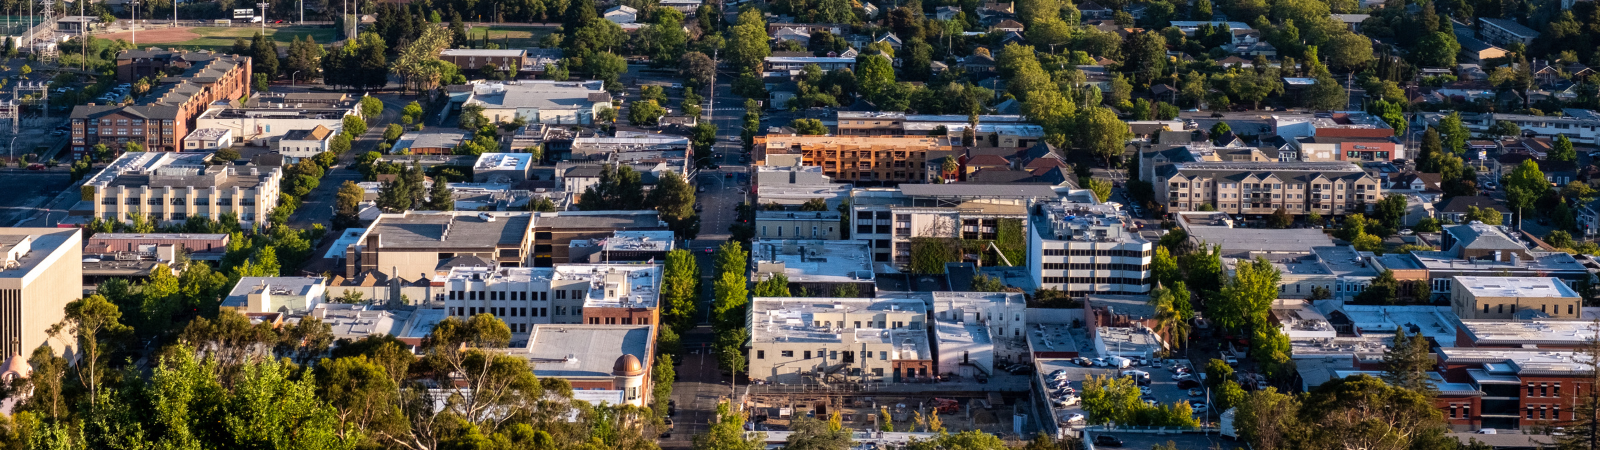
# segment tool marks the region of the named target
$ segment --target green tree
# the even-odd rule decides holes
[[[430,189],[427,200],[423,205],[423,209],[433,211],[449,211],[454,210],[454,199],[447,183],[442,177],[436,177]]]
[[[1084,142],[1083,147],[1089,149],[1093,155],[1106,161],[1107,167],[1112,167],[1112,160],[1121,156],[1125,149],[1126,143],[1131,136],[1131,129],[1123,122],[1109,109],[1101,107],[1093,107],[1084,110],[1081,116],[1081,130]]]
[[[824,135],[829,134],[827,127],[821,123],[819,119],[812,119],[800,118],[792,121],[790,126],[796,130],[796,133],[803,135]]]
[[[108,350],[113,351],[132,333],[132,329],[120,322],[122,314],[116,305],[98,294],[67,303],[63,321],[50,327],[47,333],[53,336],[64,333],[74,339],[82,358],[74,367],[79,373],[78,378],[89,392],[91,407],[99,400],[100,374],[103,356]]]
[[[1576,161],[1577,155],[1571,141],[1563,134],[1558,134],[1554,142],[1552,151],[1547,155],[1547,159],[1551,161],[1566,162]]]
[[[669,228],[681,239],[693,239],[698,233],[700,226],[699,215],[693,209],[696,199],[695,188],[680,176],[674,173],[667,173],[659,178],[655,187],[647,197],[647,203],[653,206],[659,213],[662,220],[667,222]]]
[[[1154,251],[1151,264],[1152,275],[1157,283],[1161,285],[1171,285],[1176,282],[1181,282],[1183,275],[1179,268],[1177,259],[1172,256],[1169,250],[1165,247],[1157,246]]]
[[[747,433],[744,428],[745,418],[743,414],[733,411],[726,402],[718,405],[717,413],[709,429],[706,433],[693,436],[694,448],[701,449],[736,450],[760,450],[764,448],[765,432],[759,432]]]
[[[752,293],[752,297],[787,297],[791,296],[788,286],[788,280],[785,274],[778,273],[771,276],[764,280],[757,282]]]
[[[666,111],[653,100],[646,100],[633,103],[629,113],[629,120],[631,124],[638,126],[640,125],[651,126],[658,124],[659,120],[662,116],[666,115]]]
[[[1237,263],[1234,275],[1222,289],[1221,296],[1212,300],[1215,304],[1210,315],[1212,320],[1225,329],[1241,329],[1245,327],[1266,327],[1272,301],[1276,299],[1281,274],[1269,261],[1263,258],[1252,260],[1242,260]]]
[[[665,263],[661,290],[665,308],[663,314],[667,322],[682,331],[686,331],[693,326],[695,312],[699,295],[699,266],[691,252],[686,249],[677,249],[668,253]]]
[[[1365,375],[1356,375],[1326,383],[1307,394],[1298,412],[1301,423],[1312,424],[1307,431],[1308,436],[1302,443],[1321,448],[1419,448],[1430,444],[1437,445],[1444,429],[1443,415],[1426,394],[1386,384],[1379,379]]]
[[[895,73],[888,56],[876,54],[864,54],[857,57],[857,81],[862,94],[871,99],[880,99],[895,83]]]
[[[1452,152],[1458,155],[1463,154],[1466,150],[1466,141],[1470,136],[1470,132],[1463,123],[1459,112],[1453,112],[1440,120],[1438,128],[1439,133],[1443,139],[1444,149],[1448,149]]]
[[[1382,380],[1392,386],[1415,392],[1429,393],[1435,390],[1429,374],[1433,371],[1435,360],[1425,337],[1419,332],[1412,336],[1407,336],[1403,327],[1396,327],[1395,333],[1390,342],[1390,347],[1383,357],[1385,370],[1382,375]]]

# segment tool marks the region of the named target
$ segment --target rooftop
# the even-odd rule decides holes
[[[1032,349],[1036,352],[1079,352],[1080,348],[1073,335],[1071,325],[1066,323],[1035,323],[1028,326],[1027,338]]]
[[[674,249],[675,233],[669,230],[651,230],[649,231],[616,231],[610,237],[601,239],[572,241],[570,247],[583,247],[600,246],[609,251],[656,251],[665,252]]]
[[[850,345],[858,343],[892,344],[897,348],[891,359],[925,360],[931,357],[926,329],[922,325],[927,309],[923,300],[904,298],[846,298],[758,297],[751,300],[752,341],[768,343],[788,342]],[[853,324],[842,321],[836,326],[819,325],[818,314],[866,315],[891,314],[886,323],[902,318],[907,324],[902,328],[844,327]]]
[[[1045,239],[1106,242],[1149,243],[1133,230],[1128,228],[1131,221],[1123,212],[1111,205],[1083,203],[1071,201],[1035,204],[1036,211],[1043,211],[1030,215],[1033,225]]]
[[[85,185],[103,188],[118,186],[133,188],[144,186],[165,186],[227,189],[234,187],[250,189],[279,176],[280,169],[276,167],[236,166],[213,166],[208,163],[211,153],[144,152],[129,152],[120,156],[106,167],[85,181]]]
[[[506,170],[522,172],[526,172],[532,163],[533,155],[529,153],[484,153],[479,156],[473,167],[475,171],[496,170]]]
[[[1523,349],[1464,347],[1441,347],[1435,350],[1445,364],[1474,363],[1483,363],[1485,368],[1481,370],[1489,375],[1511,375],[1514,383],[1514,375],[1535,374],[1585,374],[1589,372],[1587,357],[1578,352],[1570,351],[1556,351],[1544,349]]]
[[[525,55],[525,50],[519,49],[445,49],[441,51],[440,56],[475,57],[512,57],[519,58]]]
[[[1458,276],[1454,278],[1469,291],[1472,295],[1482,297],[1515,297],[1556,298],[1578,298],[1578,294],[1559,279],[1547,277],[1496,277]]]
[[[758,239],[751,242],[752,258],[755,269],[753,279],[764,279],[761,274],[784,272],[790,282],[836,282],[871,281],[874,275],[868,242],[859,240],[838,241],[820,240],[764,240]]]
[[[1224,255],[1237,256],[1254,252],[1299,253],[1312,253],[1313,249],[1321,247],[1334,247],[1333,241],[1322,230],[1312,229],[1279,229],[1233,228],[1230,224],[1212,221],[1215,215],[1180,215],[1180,223],[1189,234],[1191,239],[1203,243],[1221,246]]]
[[[407,149],[416,148],[428,149],[435,148],[448,148],[452,149],[462,144],[469,137],[466,132],[459,130],[447,130],[445,131],[433,131],[411,132],[403,134],[395,143],[391,151],[396,152]]]
[[[202,128],[191,131],[184,139],[189,140],[214,141],[230,134],[232,130],[221,128]]]
[[[1100,327],[1096,330],[1095,337],[1097,351],[1103,343],[1106,355],[1128,355],[1132,354],[1153,355],[1162,351],[1166,347],[1159,335],[1148,328],[1140,327]]]
[[[1459,320],[1461,328],[1467,338],[1473,341],[1469,343],[1462,343],[1480,347],[1489,346],[1520,346],[1557,345],[1566,346],[1583,345],[1600,335],[1600,327],[1591,321],[1575,320],[1543,320],[1521,321],[1485,320]]]
[[[521,80],[521,81],[476,83],[472,85],[472,94],[465,104],[480,104],[490,108],[510,108],[569,109],[588,108],[599,102],[610,102],[610,96],[603,90],[603,82],[597,81],[574,82],[545,80]]]
[[[652,330],[650,325],[570,325],[538,324],[533,327],[527,347],[514,350],[511,355],[526,358],[532,364],[535,375],[542,377],[569,378],[611,378],[617,360],[624,355],[633,355],[643,363],[648,364],[652,347]]]
[[[365,305],[347,304],[325,304],[317,304],[308,316],[318,319],[332,328],[332,335],[336,338],[356,340],[369,336],[384,334],[399,336],[413,315],[411,311],[397,310],[381,310],[368,309]]]
[[[1455,316],[1445,307],[1401,305],[1384,306],[1368,305],[1336,304],[1336,311],[1344,315],[1361,334],[1379,337],[1392,336],[1396,328],[1403,328],[1409,334],[1420,333],[1435,340],[1440,346],[1455,346],[1456,337]]]
[[[35,268],[52,263],[64,257],[66,251],[79,248],[82,236],[79,230],[72,228],[0,228],[0,247],[4,260],[0,262],[0,278],[20,278],[31,279],[40,275],[33,272]]]
[[[553,281],[574,282],[588,282],[589,286],[584,298],[584,308],[653,308],[658,305],[662,266],[658,264],[564,264],[552,268],[459,266],[450,268],[449,274],[433,277],[435,282],[463,282],[548,284]]]
[[[408,249],[491,248],[503,246],[518,247],[526,237],[533,218],[529,213],[481,213],[473,211],[433,212],[410,212],[381,215],[367,230],[368,236],[379,235],[379,247],[387,249]]]

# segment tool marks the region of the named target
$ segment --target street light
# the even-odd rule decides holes
[[[264,28],[267,18],[266,12],[268,7],[271,4],[267,2],[258,2],[257,4],[261,9],[261,32],[262,33],[264,40],[266,36]]]
[[[299,70],[295,70],[291,75],[291,86],[295,86],[295,76],[301,71]]]
[[[10,148],[9,152],[11,161],[15,161],[14,152],[14,143],[17,136],[15,136],[11,139],[10,144]]]
[[[131,9],[131,19],[130,23],[131,39],[131,44],[137,49],[137,7],[140,3],[139,0],[133,0],[128,2]]]

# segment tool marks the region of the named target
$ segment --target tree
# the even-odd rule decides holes
[[[579,206],[585,210],[636,210],[645,209],[645,198],[641,175],[630,166],[624,165],[619,167],[610,165],[605,165],[596,183],[586,188],[579,198]]]
[[[1222,289],[1222,295],[1212,300],[1215,304],[1210,315],[1217,324],[1227,329],[1240,329],[1248,326],[1259,327],[1266,325],[1272,302],[1276,298],[1281,274],[1268,260],[1259,257],[1253,261],[1247,260],[1240,261],[1235,268],[1235,274]]]
[[[449,211],[454,210],[454,202],[452,194],[446,181],[442,178],[436,178],[430,190],[428,198],[423,207],[425,210],[438,211]]]
[[[342,121],[342,133],[347,134],[354,138],[364,135],[368,130],[367,122],[358,116],[351,115],[346,115]]]
[[[1127,140],[1131,137],[1131,131],[1127,124],[1118,119],[1115,113],[1104,107],[1093,107],[1084,111],[1081,117],[1082,124],[1083,147],[1087,148],[1096,156],[1106,161],[1107,167],[1112,167],[1112,159],[1118,157],[1124,152]]]
[[[980,274],[972,278],[970,289],[975,292],[1001,292],[1005,290],[1006,286],[999,278],[992,277]]]
[[[806,212],[824,212],[828,210],[826,199],[820,198],[814,198],[806,201],[800,206],[799,211]]]
[[[1385,368],[1381,378],[1389,385],[1415,392],[1429,393],[1435,391],[1429,375],[1433,370],[1435,359],[1430,354],[1431,350],[1425,337],[1419,332],[1412,336],[1407,336],[1403,327],[1397,327],[1390,343],[1390,347],[1383,357]]]
[[[747,10],[739,14],[736,25],[729,30],[729,34],[727,54],[731,67],[740,72],[759,72],[766,58],[771,54],[770,38],[767,33],[767,27],[760,10]]]
[[[832,423],[808,417],[800,417],[793,421],[789,427],[791,432],[783,448],[797,450],[845,450],[851,448],[851,439],[850,432]]]
[[[1309,426],[1308,437],[1302,442],[1320,448],[1346,448],[1389,449],[1422,448],[1425,443],[1443,438],[1444,424],[1442,414],[1426,394],[1385,384],[1382,380],[1365,375],[1356,375],[1327,382],[1306,395],[1298,412],[1299,420]]]
[[[660,218],[667,223],[669,229],[673,230],[680,239],[693,239],[698,233],[700,226],[700,218],[693,208],[696,201],[695,188],[680,176],[674,173],[667,173],[660,177],[654,189],[650,191],[647,200],[660,214]]]
[[[65,333],[76,341],[76,346],[83,356],[75,367],[80,374],[79,378],[89,392],[89,400],[93,406],[99,399],[101,357],[108,350],[114,350],[133,330],[120,322],[122,314],[116,305],[98,294],[67,303],[63,321],[50,327],[46,334],[53,336]]]
[[[744,428],[745,418],[743,414],[733,411],[725,401],[718,405],[715,419],[706,433],[694,436],[694,448],[701,449],[736,450],[760,450],[764,448],[765,432],[755,432],[747,433]]]
[[[1210,133],[1214,140],[1218,137],[1225,135],[1232,131],[1230,126],[1225,121],[1219,121],[1210,128]]]
[[[1258,450],[1281,450],[1291,448],[1299,448],[1295,444],[1303,440],[1310,429],[1299,422],[1300,405],[1296,397],[1279,393],[1275,388],[1269,387],[1263,390],[1249,393],[1241,404],[1236,405],[1235,427],[1239,434],[1239,438]]]
[[[681,57],[679,64],[679,75],[684,78],[686,82],[685,86],[705,86],[709,84],[714,76],[715,64],[711,58],[701,52],[688,52]]]
[[[1392,270],[1385,270],[1368,285],[1368,286],[1355,296],[1355,302],[1360,304],[1375,305],[1391,305],[1395,303],[1399,290],[1399,285]]]
[[[269,79],[277,78],[278,70],[277,47],[275,41],[264,37],[258,32],[253,37],[250,45],[252,61],[251,67],[254,74],[263,74]]]
[[[812,119],[800,118],[792,121],[791,125],[796,131],[796,133],[803,135],[824,135],[829,134],[828,129],[817,119]]]
[[[1466,142],[1470,135],[1470,132],[1463,123],[1459,112],[1453,112],[1440,120],[1438,130],[1439,133],[1443,139],[1444,148],[1449,150],[1458,155],[1463,154],[1466,149]]]
[[[870,99],[879,99],[889,88],[895,84],[895,73],[889,57],[878,54],[863,54],[857,57],[857,79],[861,94]]]
[[[652,126],[658,124],[660,118],[666,115],[666,111],[653,100],[645,100],[647,101],[634,102],[629,113],[629,119],[630,123],[637,126],[642,125]]]
[[[1164,285],[1170,285],[1174,283],[1182,281],[1182,273],[1179,269],[1177,260],[1173,257],[1168,249],[1162,246],[1156,246],[1151,264],[1151,268],[1153,277],[1157,284]]]
[[[1269,218],[1269,226],[1276,229],[1286,229],[1293,225],[1293,219],[1287,212],[1285,208],[1280,206],[1275,211]]]
[[[1567,162],[1576,161],[1577,156],[1572,142],[1563,134],[1558,134],[1554,142],[1552,151],[1547,156],[1547,160],[1561,162]]]
[[[1153,308],[1155,312],[1154,316],[1156,323],[1154,329],[1156,333],[1164,337],[1166,343],[1172,348],[1181,347],[1183,342],[1187,341],[1191,328],[1190,324],[1176,305],[1177,301],[1172,290],[1158,286],[1151,291],[1148,302]],[[1182,294],[1187,296],[1187,291]]]

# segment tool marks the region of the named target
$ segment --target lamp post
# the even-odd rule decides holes
[[[9,151],[10,159],[15,162],[14,151],[14,143],[17,136],[14,136],[10,142]]]
[[[130,23],[131,39],[131,44],[137,49],[137,7],[140,3],[139,0],[133,0],[128,2],[131,9],[131,19]]]
[[[295,86],[295,77],[300,71],[299,70],[295,71],[291,74],[291,86]]]
[[[268,7],[271,4],[267,2],[259,2],[256,4],[260,7],[261,15],[261,33],[264,39],[266,38],[265,31],[264,29],[267,18],[266,12]]]

